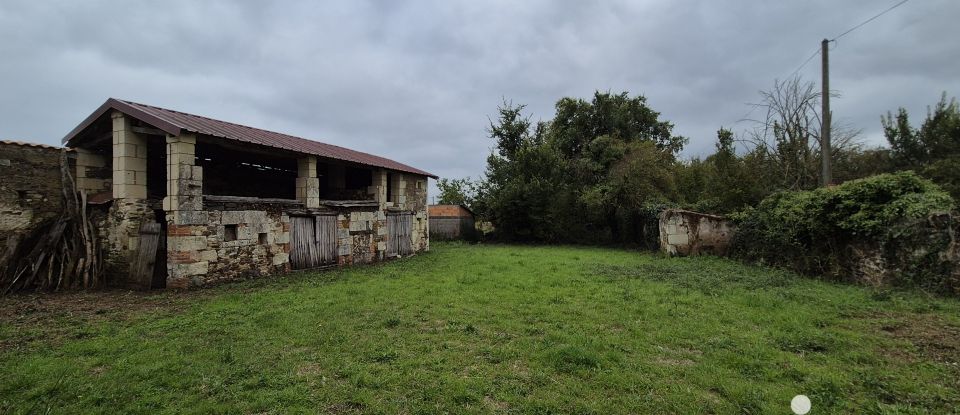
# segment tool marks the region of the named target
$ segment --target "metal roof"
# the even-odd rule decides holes
[[[357,163],[437,178],[434,174],[382,157],[329,144],[284,134],[213,119],[205,117],[133,102],[110,98],[80,124],[64,137],[63,143],[67,145],[94,122],[109,111],[116,110],[147,123],[174,136],[189,132],[276,148],[339,160]]]

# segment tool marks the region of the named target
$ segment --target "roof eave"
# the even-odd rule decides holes
[[[147,123],[169,134],[176,136],[181,134],[182,130],[180,127],[149,114],[115,98],[108,98],[104,103],[65,136],[60,142],[66,146],[98,119],[109,111],[114,110],[118,111]]]

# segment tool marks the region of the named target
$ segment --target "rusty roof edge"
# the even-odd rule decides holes
[[[180,127],[151,115],[121,100],[113,98],[108,98],[104,103],[65,136],[61,141],[62,144],[66,145],[95,121],[105,114],[110,109],[116,110],[152,125],[172,135],[179,135],[181,131]]]

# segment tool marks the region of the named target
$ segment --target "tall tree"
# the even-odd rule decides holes
[[[911,126],[906,109],[900,108],[895,116],[889,113],[881,119],[885,135],[891,147],[894,164],[901,169],[911,169],[945,188],[955,199],[960,200],[960,106],[954,98],[948,100],[944,91],[939,102],[932,108],[928,108],[927,117],[918,129]]]
[[[670,172],[675,158],[687,139],[672,134],[672,123],[658,119],[660,114],[648,107],[643,96],[631,96],[627,93],[596,92],[591,101],[566,97],[557,102],[555,116],[550,121],[533,124],[522,113],[523,107],[506,102],[498,110],[499,117],[489,128],[490,135],[498,144],[488,161],[485,201],[491,218],[502,234],[515,238],[551,241],[594,241],[625,238],[626,228],[623,219],[640,209],[643,201],[674,198],[675,188]]]

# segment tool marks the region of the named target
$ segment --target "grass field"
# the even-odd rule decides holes
[[[386,264],[244,282],[185,293],[84,293],[0,298],[0,413],[153,413],[157,412],[228,413],[490,413],[790,413],[789,402],[796,394],[810,395],[815,413],[919,413],[956,411],[960,404],[960,302],[912,292],[885,292],[806,279],[788,273],[711,258],[671,259],[629,251],[597,248],[435,244],[431,253]]]

